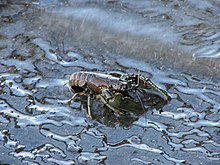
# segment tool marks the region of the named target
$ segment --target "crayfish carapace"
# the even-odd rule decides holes
[[[131,74],[133,75],[125,74],[122,75],[118,74],[106,74],[90,72],[80,71],[81,72],[76,72],[71,75],[69,81],[69,85],[71,89],[75,94],[73,96],[71,100],[76,96],[87,94],[88,96],[87,104],[88,108],[88,116],[92,117],[90,108],[91,100],[91,96],[95,96],[100,100],[107,106],[112,110],[118,114],[122,114],[127,111],[128,112],[139,113],[144,111],[144,107],[143,100],[145,101],[157,97],[161,101],[167,102],[170,98],[166,92],[158,87],[148,78],[138,75]]]

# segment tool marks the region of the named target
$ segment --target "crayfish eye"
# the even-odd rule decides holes
[[[77,86],[72,86],[71,88],[73,92],[78,93],[83,92],[85,90],[81,87]]]

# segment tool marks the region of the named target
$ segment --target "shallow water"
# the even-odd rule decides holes
[[[219,60],[218,49],[218,26],[219,2],[205,0],[196,6],[199,10],[188,13],[195,4],[183,1],[168,2],[164,1],[125,1],[110,1],[106,2],[92,1],[40,1],[31,2],[27,1],[1,2],[0,53],[0,164],[119,164],[172,164],[220,164],[220,85],[218,69]],[[65,84],[71,73],[80,70],[96,71],[104,73],[109,72],[136,73],[149,77],[159,86],[168,92],[172,99],[169,103],[158,109],[153,108],[148,110],[140,116],[118,116],[96,100],[92,106],[93,120],[89,118],[86,112],[86,97],[78,98],[69,104],[62,103],[73,95]],[[206,21],[207,28],[200,27],[191,24],[199,24]],[[179,21],[186,15],[190,18],[187,23]],[[196,38],[188,34],[195,32]],[[206,59],[198,58],[206,55]],[[160,37],[165,31],[167,33]],[[159,43],[157,37],[161,38]]]

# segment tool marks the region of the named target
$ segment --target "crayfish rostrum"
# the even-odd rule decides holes
[[[88,115],[92,118],[90,108],[91,100],[91,96],[95,96],[100,100],[107,106],[112,110],[118,114],[122,114],[127,111],[128,112],[139,113],[144,111],[144,106],[143,102],[151,100],[151,103],[154,104],[155,103],[154,99],[157,98],[161,101],[167,102],[170,98],[166,92],[158,87],[148,78],[139,75],[129,74],[123,74],[123,75],[115,73],[109,74],[96,73],[92,72],[80,71],[81,72],[76,72],[71,75],[69,81],[69,85],[71,89],[75,94],[73,96],[71,100],[76,96],[87,94],[88,96],[87,104],[88,108]]]

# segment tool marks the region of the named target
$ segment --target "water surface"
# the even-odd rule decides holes
[[[220,164],[220,117],[219,112],[220,104],[219,59],[219,2],[215,1],[203,0],[199,5],[191,2],[181,1],[107,1],[103,2],[91,1],[1,1],[0,52],[0,164],[119,164],[172,164]],[[86,112],[86,97],[78,98],[68,104],[62,103],[73,95],[65,84],[68,80],[71,73],[81,70],[93,71],[105,73],[109,72],[138,73],[150,78],[159,86],[168,92],[171,97],[171,101],[159,109],[150,108],[143,114],[139,116],[117,116],[112,111],[96,100],[92,106],[93,119],[89,118]]]

